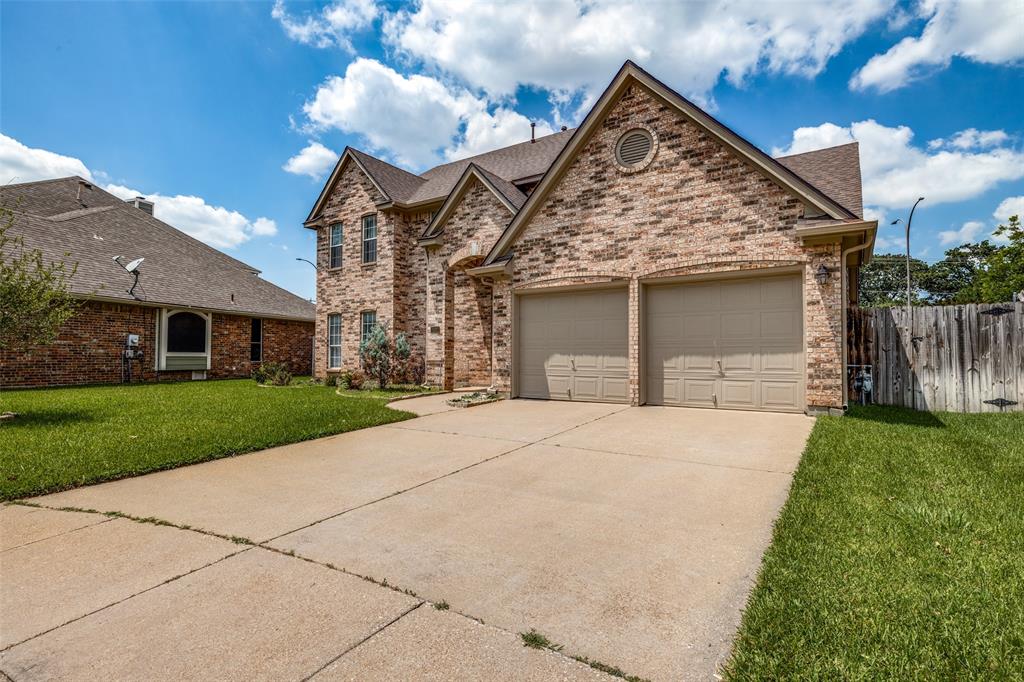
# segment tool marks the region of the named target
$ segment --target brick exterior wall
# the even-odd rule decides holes
[[[389,210],[378,213],[378,265],[360,267],[360,221],[382,198],[354,163],[346,167],[327,201],[323,226],[318,229],[318,304],[315,365],[317,377],[326,374],[326,317],[335,311],[343,316],[343,362],[346,367],[357,366],[360,311],[375,308],[379,319],[406,333],[416,353],[424,353],[429,382],[447,387],[487,383],[507,392],[512,388],[514,292],[530,288],[618,282],[629,290],[630,401],[636,405],[643,399],[640,378],[641,303],[643,286],[670,278],[742,271],[766,275],[775,272],[802,272],[806,377],[806,402],[809,408],[842,406],[840,243],[804,247],[794,231],[805,205],[733,150],[642,86],[633,83],[602,120],[512,245],[512,278],[471,278],[464,270],[479,264],[510,220],[509,212],[480,181],[473,180],[444,226],[442,244],[423,249],[415,241],[429,221],[429,213],[410,215]],[[651,163],[640,169],[623,169],[615,160],[615,145],[623,133],[638,126],[650,130],[657,140]],[[328,269],[328,226],[337,220],[345,225],[344,265],[339,271]],[[822,285],[814,279],[819,264],[828,267],[831,279]]]
[[[473,177],[443,226],[441,247],[431,247],[427,265],[427,377],[430,382],[447,387],[488,386],[492,381],[492,340],[491,287],[487,282],[466,275],[464,270],[478,265],[511,219],[511,213],[483,183]]]
[[[793,229],[803,210],[803,204],[714,137],[642,86],[632,84],[593,133],[520,234],[513,247],[512,280],[496,288],[494,345],[495,383],[500,390],[511,389],[512,297],[514,289],[617,280],[628,282],[630,290],[630,401],[640,402],[639,341],[640,336],[639,285],[662,277],[756,269],[768,275],[771,267],[798,266],[803,268],[808,406],[841,406],[840,325],[839,244],[810,248],[802,246]],[[657,150],[651,163],[640,171],[624,172],[615,162],[615,146],[622,133],[637,127],[647,127],[657,135]],[[813,273],[820,263],[827,265],[834,276],[823,286],[816,283]]]
[[[65,323],[54,343],[22,352],[0,351],[0,388],[119,383],[127,379],[127,370],[123,374],[121,353],[128,333],[139,334],[144,358],[130,361],[132,380],[146,382],[191,379],[191,371],[156,371],[154,361],[157,308],[126,304],[86,302],[72,318]],[[211,367],[208,378],[248,377],[256,363],[250,362],[251,321],[249,317],[213,313],[211,333]],[[295,374],[310,374],[313,324],[309,322],[263,319],[264,360],[285,362]]]
[[[314,361],[314,375],[321,378],[327,375],[327,317],[331,314],[342,315],[342,367],[351,369],[359,366],[358,352],[361,336],[361,312],[375,310],[378,322],[387,323],[392,332],[406,334],[416,362],[422,359],[425,347],[425,312],[424,308],[426,255],[416,241],[429,222],[430,212],[405,214],[392,210],[378,211],[376,205],[385,199],[355,163],[347,163],[325,203],[322,225],[317,228],[317,310]],[[377,214],[377,260],[371,264],[362,264],[362,217]],[[330,226],[338,223],[343,225],[342,265],[337,268],[330,268]]]

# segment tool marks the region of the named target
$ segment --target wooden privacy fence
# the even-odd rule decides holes
[[[908,334],[906,307],[849,309],[847,331],[850,396],[850,403],[869,402],[933,411],[979,412],[1024,411],[1024,303],[1007,303],[925,307],[913,308],[911,326]],[[870,366],[871,393],[859,390]]]

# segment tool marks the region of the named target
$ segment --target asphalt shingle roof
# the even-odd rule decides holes
[[[518,209],[526,198],[511,182],[541,175],[547,171],[575,130],[571,129],[539,138],[534,142],[525,142],[431,168],[418,176],[357,150],[351,150],[375,180],[394,202],[413,204],[444,199],[453,189],[469,165],[473,164],[485,172]],[[861,180],[858,143],[854,142],[840,146],[776,158],[778,162],[820,191],[859,217],[863,216]],[[506,187],[512,187],[515,191],[506,193]]]
[[[776,160],[832,199],[859,217],[863,218],[862,189],[858,143],[854,142],[838,146],[776,158]]]
[[[77,199],[81,178],[72,177],[58,180],[3,186],[0,190],[0,204],[15,210],[12,233],[24,238],[26,247],[40,250],[48,261],[66,260],[79,263],[70,287],[75,294],[129,302],[136,301],[127,293],[134,278],[113,260],[114,256],[123,256],[122,262],[145,256],[145,262],[139,267],[140,285],[136,292],[144,303],[203,308],[249,315],[314,320],[315,305],[259,277],[258,270],[194,239],[143,211],[94,186],[82,203]]]

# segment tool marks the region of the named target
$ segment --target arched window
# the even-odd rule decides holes
[[[205,353],[207,349],[207,319],[199,314],[184,311],[173,313],[167,317],[167,352],[174,353]]]

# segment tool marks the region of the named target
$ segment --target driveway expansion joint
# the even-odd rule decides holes
[[[795,472],[773,469],[765,469],[754,467],[747,467],[696,460],[674,458],[655,455],[649,455],[588,447],[558,443],[550,443],[543,441],[539,441],[535,444],[591,452],[662,461],[706,466],[716,468],[780,475],[790,477]],[[556,434],[553,438],[562,434]]]
[[[156,584],[123,597],[103,606],[76,617],[0,649],[0,654],[13,648],[71,624],[125,602],[133,598],[144,594],[185,577],[234,557],[247,551],[253,547],[246,547],[175,576],[166,579]]]
[[[427,602],[419,601],[418,603],[407,609],[391,620],[370,633],[359,641],[346,649],[341,653],[328,661],[322,666],[306,677],[302,678],[302,682],[307,682],[331,665],[346,655],[409,614],[423,606]]]

